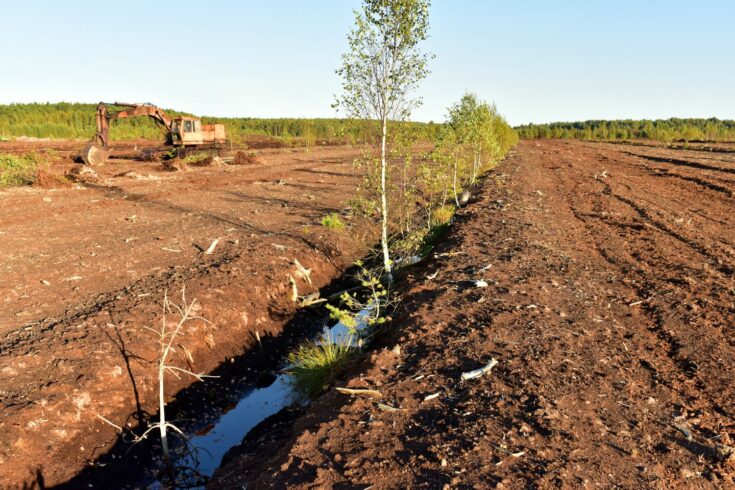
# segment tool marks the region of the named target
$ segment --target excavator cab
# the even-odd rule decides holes
[[[226,142],[226,132],[223,124],[202,124],[201,120],[195,117],[179,116],[172,119],[170,134],[171,140],[169,144],[176,146],[195,146],[213,143],[222,143]]]
[[[181,116],[173,118],[170,132],[171,138],[171,144],[178,146],[191,146],[202,145],[205,141],[202,129],[202,122],[197,118]]]

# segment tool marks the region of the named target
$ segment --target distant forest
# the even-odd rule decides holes
[[[681,141],[735,141],[735,120],[679,118],[672,118],[664,120],[593,120],[581,122],[538,124],[528,124],[515,127],[520,137],[525,139],[540,138],[572,138],[588,140],[605,140],[650,139],[664,142]]]
[[[0,105],[0,140],[24,136],[28,137],[62,139],[89,139],[94,135],[96,104],[72,103],[32,103]],[[228,133],[228,139],[239,142],[253,135],[267,136],[289,142],[293,140],[320,141],[340,141],[359,142],[369,137],[365,122],[346,119],[328,118],[311,119],[279,118],[268,119],[258,118],[220,118],[202,116],[203,123],[224,123]],[[162,132],[151,119],[144,117],[115,120],[111,126],[110,133],[112,140],[147,139],[151,140],[162,139]],[[440,125],[432,123],[410,123],[425,134],[427,138],[432,138]],[[168,109],[164,109],[170,116],[190,114]]]
[[[515,128],[521,138],[574,138],[588,140],[619,140],[643,138],[665,142],[680,141],[735,141],[735,120],[670,118],[665,120],[594,120],[579,122],[520,125]],[[24,136],[28,137],[62,139],[89,139],[94,133],[96,104],[70,103],[32,103],[0,105],[0,140]],[[296,141],[335,141],[358,142],[369,138],[364,122],[355,120],[332,118],[305,119],[289,118],[221,118],[203,116],[203,123],[225,123],[229,139],[238,142],[255,135],[272,137],[288,143]],[[161,131],[151,119],[142,117],[114,121],[111,128],[112,140],[146,139],[151,140],[162,139]],[[441,125],[431,123],[411,123],[415,128],[433,140]],[[191,114],[165,109],[170,116]]]

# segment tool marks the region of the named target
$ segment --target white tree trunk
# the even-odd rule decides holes
[[[165,368],[165,363],[168,349],[165,349],[162,355],[159,365],[159,428],[162,451],[167,472],[171,481],[172,487],[175,487],[175,475],[169,451],[167,436],[167,425],[165,411],[165,390],[164,386]]]
[[[459,204],[457,188],[457,183],[458,163],[455,155],[453,169],[453,191],[454,195],[455,203],[458,208],[460,207]]]
[[[479,171],[480,165],[480,160],[479,155],[476,151],[474,154],[473,169],[473,173],[471,181],[472,184],[476,183],[475,182]]]
[[[383,260],[386,277],[389,284],[392,283],[392,271],[388,243],[388,220],[387,197],[386,177],[387,169],[386,147],[387,133],[387,114],[382,119],[381,155],[381,204],[382,226],[381,243],[383,255]]]

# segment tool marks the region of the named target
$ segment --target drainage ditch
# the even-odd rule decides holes
[[[240,443],[250,430],[267,418],[290,406],[307,404],[292,382],[285,361],[286,354],[306,339],[321,341],[327,338],[335,342],[343,341],[351,335],[348,327],[340,322],[329,321],[326,308],[302,308],[287,324],[280,336],[264,338],[259,348],[255,348],[239,358],[230,359],[211,374],[219,378],[197,383],[177,394],[177,398],[167,405],[167,417],[186,434],[186,441],[168,432],[177,482],[176,488],[201,489],[219,465],[226,452]],[[89,462],[88,467],[70,481],[55,488],[94,488],[149,489],[170,488],[167,469],[163,460],[157,431],[152,431],[144,441],[135,442],[133,432],[121,435],[113,446],[100,458]],[[147,418],[149,424],[155,423],[158,418],[157,413]],[[364,311],[358,314],[358,328],[365,325],[359,318],[368,313]]]

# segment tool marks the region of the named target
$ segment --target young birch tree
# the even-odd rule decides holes
[[[420,50],[419,44],[428,37],[429,0],[364,0],[361,11],[355,11],[355,25],[348,37],[349,49],[342,57],[342,67],[336,72],[343,78],[343,93],[337,100],[337,104],[351,117],[375,121],[380,125],[380,177],[381,243],[386,280],[392,282],[391,263],[388,240],[387,169],[388,122],[407,119],[420,100],[409,96],[428,73],[427,64],[429,55]]]
[[[472,170],[470,183],[474,183],[483,165],[483,156],[491,158],[499,152],[496,135],[494,133],[494,121],[496,117],[496,110],[487,103],[479,101],[476,95],[467,92],[460,101],[449,109],[449,124],[458,135],[459,143],[468,149],[472,157]]]

